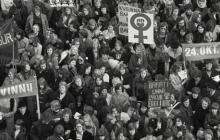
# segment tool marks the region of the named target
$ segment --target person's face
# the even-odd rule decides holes
[[[141,72],[141,77],[144,78],[146,77],[147,73],[145,70]]]
[[[16,125],[15,123],[15,128],[16,130],[20,130],[21,128],[21,126],[20,125]]]
[[[120,70],[120,72],[122,75],[125,74],[126,70],[125,72],[125,68],[122,67]]]
[[[202,103],[202,107],[203,109],[207,109],[209,104],[207,104],[209,103],[203,100]]]
[[[121,94],[122,92],[122,87],[120,86],[116,91],[117,94]]]
[[[192,95],[193,99],[197,99],[198,98],[198,94],[197,93],[193,93]]]
[[[87,68],[86,67],[85,74],[90,74],[91,70],[91,66]]]
[[[204,28],[201,26],[198,27],[198,32],[201,33],[205,32],[204,31]]]
[[[121,48],[121,47],[120,43],[117,43],[115,44],[115,48],[118,52]]]
[[[101,2],[99,0],[95,2],[95,6],[96,8],[100,8],[101,6]]]
[[[78,77],[75,81],[75,84],[80,87],[82,86],[82,80],[79,78]]]
[[[89,13],[89,12],[85,7],[83,10],[84,15],[88,15]]]
[[[116,118],[114,116],[114,118],[110,120],[111,124],[115,124],[116,122]]]
[[[107,9],[105,8],[101,8],[102,15],[103,14],[107,14]]]
[[[212,67],[212,63],[208,63],[204,66],[206,66],[206,70],[209,71],[211,71]]]
[[[181,126],[183,125],[181,120],[178,118],[176,120],[176,126],[180,127]]]
[[[95,24],[90,24],[89,27],[91,30],[94,30],[96,26]]]
[[[212,136],[209,134],[205,134],[205,140],[212,140]]]
[[[135,129],[131,129],[130,131],[129,129],[129,134],[132,136],[136,135],[135,134]]]
[[[102,83],[102,79],[98,78],[97,77],[96,82],[97,85],[101,85]]]
[[[185,22],[186,21],[182,20],[178,22],[178,25],[181,27],[185,26]]]
[[[25,71],[30,71],[30,65],[28,64],[26,65],[25,66]]]
[[[135,51],[137,55],[138,54],[141,54],[142,52],[142,51],[141,47],[137,47]]]
[[[106,97],[108,92],[107,89],[103,89],[101,93],[102,97]]]
[[[146,135],[147,139],[151,140],[152,138],[153,140],[153,135],[147,135],[147,137]]]
[[[82,124],[77,124],[76,127],[76,131],[80,133],[83,132],[83,128]]]
[[[41,70],[45,70],[46,68],[46,64],[45,63],[40,65]]]
[[[34,27],[33,25],[33,31],[34,33],[38,33],[39,32],[39,28],[36,24]]]
[[[124,133],[120,133],[118,137],[119,140],[125,140],[125,138],[123,134]]]
[[[102,54],[102,58],[105,62],[106,61],[108,60],[108,55],[106,54]]]
[[[156,47],[156,44],[150,44],[150,48],[153,49],[157,48]]]
[[[36,16],[40,16],[40,11],[37,9],[35,9],[34,12]]]
[[[189,4],[190,0],[183,0],[183,3],[184,5]]]
[[[78,53],[78,49],[76,47],[72,47],[74,48],[71,48],[71,54],[73,55],[77,55]]]
[[[189,99],[185,101],[184,100],[184,105],[185,107],[189,107],[190,104]]]
[[[113,26],[111,25],[108,26],[108,31],[111,32],[113,32]]]
[[[16,34],[16,37],[19,41],[21,39],[21,35],[20,34]]]
[[[90,126],[89,120],[86,118],[83,119],[85,126]]]
[[[105,140],[105,136],[99,136],[99,140]]]
[[[191,9],[187,9],[189,10],[186,10],[186,14],[188,15],[192,15],[192,13],[193,13]]]
[[[66,91],[66,87],[63,85],[61,85],[60,84],[59,89],[61,93],[65,93]]]
[[[115,108],[113,108],[112,111],[112,115],[116,117],[116,115],[117,117],[119,113],[117,109]]]
[[[165,33],[167,28],[164,26],[165,27],[160,27],[160,31],[163,33]]]
[[[157,30],[158,24],[155,20],[154,25],[154,30]]]
[[[71,13],[71,9],[70,8],[66,8],[65,11],[67,15],[70,15]]]
[[[211,109],[211,111],[213,115],[217,115],[218,110],[216,109]]]
[[[179,13],[179,9],[174,9],[173,11],[173,15],[177,16]]]
[[[25,114],[27,107],[20,107],[19,110],[21,113],[21,114]]]
[[[195,82],[200,82],[201,78],[202,77],[196,77],[195,80]]]
[[[69,122],[70,118],[70,115],[69,114],[65,114],[63,117],[63,118],[65,122]]]
[[[142,105],[140,109],[142,113],[148,112],[147,111],[147,107],[146,107]]]
[[[106,68],[105,67],[101,67],[100,71],[102,75],[103,74],[104,74],[106,70]]]
[[[74,68],[76,65],[76,61],[74,60],[73,59],[70,63],[70,67]]]
[[[52,48],[48,48],[47,51],[47,53],[50,57],[52,55],[53,51],[53,49]]]
[[[185,30],[180,30],[180,35],[183,36],[187,33],[186,32]]]
[[[198,23],[201,22],[202,19],[200,14],[199,16],[198,14],[197,20],[196,20]]]
[[[14,74],[11,72],[9,72],[8,75],[9,79],[13,79],[14,78]]]

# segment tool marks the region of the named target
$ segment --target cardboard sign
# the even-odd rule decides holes
[[[74,0],[50,0],[50,6],[53,7],[75,7],[75,3]]]
[[[140,13],[141,11],[141,9],[139,8],[134,7],[130,6],[127,4],[119,4],[118,6],[119,16],[118,14],[119,18],[119,34],[121,35],[128,36],[128,12]]]
[[[171,106],[170,102],[171,98],[171,92],[172,86],[169,81],[157,81],[153,82],[149,82],[148,87],[148,106],[149,108],[166,107]]]
[[[29,80],[22,82],[21,82],[18,84],[2,87],[0,87],[0,98],[11,98],[24,97],[38,95],[38,90],[37,81],[34,77],[34,79]]]
[[[181,45],[183,46],[183,51],[184,55],[186,58],[186,60],[193,61],[201,60],[206,59],[210,59],[219,58],[220,56],[220,43],[214,42],[210,43],[206,43],[190,44],[185,44]]]
[[[153,18],[154,20],[154,16],[153,14],[139,13],[129,12],[128,15],[128,31],[129,33],[128,38],[129,42],[134,43],[150,44],[154,44],[154,24]]]

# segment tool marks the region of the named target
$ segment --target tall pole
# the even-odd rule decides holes
[[[14,33],[14,26],[12,25],[14,25],[13,21],[14,23],[14,18],[13,16],[11,20],[12,28],[12,39],[13,37],[12,49],[13,53],[12,51],[12,65],[14,70],[15,68],[15,55],[14,50],[15,52],[14,45],[15,40]]]

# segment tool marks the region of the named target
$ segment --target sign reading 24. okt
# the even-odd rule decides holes
[[[143,13],[139,13],[129,12],[128,15],[128,38],[129,42],[134,43],[152,44],[154,43],[154,24],[153,18],[154,20],[154,16],[153,14]]]

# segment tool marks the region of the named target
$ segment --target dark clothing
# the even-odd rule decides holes
[[[63,109],[66,108],[70,108],[74,113],[75,111],[75,100],[73,96],[69,93],[66,93],[66,94],[63,99],[60,99],[60,93],[58,92],[54,94],[54,98],[59,100],[61,105],[62,110]]]
[[[53,70],[51,69],[47,69],[45,70],[36,72],[37,77],[38,79],[42,77],[45,79],[49,86],[49,87],[54,88],[55,80],[55,75]]]
[[[94,140],[94,138],[91,133],[90,133],[86,131],[83,133],[82,140]],[[76,136],[76,131],[71,131],[70,138],[70,139],[74,140],[78,140]]]
[[[197,131],[200,127],[204,128],[204,124],[206,116],[209,112],[209,110],[207,109],[204,110],[201,106],[201,104],[195,111],[194,115],[193,116],[193,121],[195,132],[197,132]]]
[[[34,117],[33,119],[33,114],[30,113],[30,111],[26,110],[25,114],[23,116],[19,110],[15,113],[14,118],[14,122],[16,122],[18,120],[22,120],[24,123],[25,127],[27,131],[28,132],[29,132],[32,126],[32,124],[34,120],[33,121]],[[35,113],[34,115],[36,115]]]
[[[185,123],[187,127],[194,125],[192,123],[192,115],[193,115],[191,106],[190,105],[187,109],[184,105],[181,105],[179,109],[180,111],[180,115],[182,116],[183,120]]]

